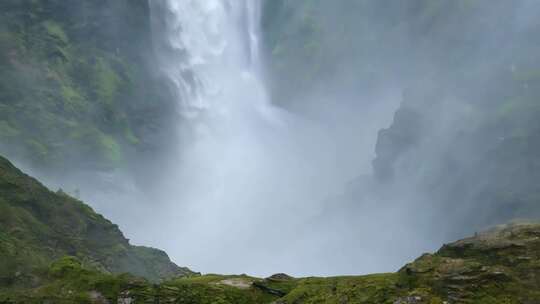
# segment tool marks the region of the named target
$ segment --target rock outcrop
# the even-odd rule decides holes
[[[65,256],[74,256],[85,267],[102,271],[106,273],[130,273],[153,281],[190,274],[188,269],[179,267],[170,261],[166,253],[156,249],[131,245],[116,225],[93,211],[90,207],[60,191],[55,193],[49,190],[36,180],[26,175],[16,168],[7,160],[0,156],[0,285],[6,288],[18,286],[34,287],[39,285],[42,278],[39,274],[48,268],[50,263]]]

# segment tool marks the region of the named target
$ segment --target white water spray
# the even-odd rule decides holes
[[[259,22],[260,9],[258,1],[234,1],[214,0],[200,1],[178,0],[168,0],[159,3],[153,2],[156,9],[166,16],[163,29],[166,37],[164,60],[161,67],[174,85],[181,107],[181,114],[188,118],[201,119],[201,115],[225,116],[237,111],[265,111],[269,109],[266,96],[260,80]]]
[[[325,199],[343,191],[342,187],[370,164],[373,143],[362,143],[376,134],[377,126],[363,127],[371,136],[362,139],[357,127],[360,115],[348,109],[324,108],[325,120],[309,121],[278,108],[270,103],[263,81],[263,63],[259,44],[260,2],[252,0],[169,0],[152,2],[155,35],[166,38],[157,42],[161,70],[168,79],[179,102],[181,140],[180,155],[172,168],[163,168],[169,184],[161,192],[163,197],[154,197],[155,212],[152,217],[160,226],[144,233],[153,237],[143,242],[166,250],[177,263],[201,272],[228,273],[246,273],[263,276],[278,272],[285,272],[295,275],[325,275],[341,273],[358,273],[366,269],[367,254],[362,248],[352,251],[348,247],[359,235],[349,223],[357,221],[356,215],[347,215],[347,221],[324,226],[325,216],[332,207]],[[335,250],[339,248],[349,249],[337,261]],[[362,227],[369,226],[372,220],[366,215]],[[363,118],[370,114],[363,108]]]
[[[322,130],[270,104],[262,80],[262,65],[259,46],[260,1],[242,0],[169,0],[153,4],[153,10],[166,18],[162,24],[167,40],[160,52],[163,60],[161,68],[173,84],[179,101],[183,122],[180,127],[189,131],[191,140],[183,140],[182,153],[172,181],[168,213],[176,216],[168,229],[176,231],[177,244],[164,247],[181,264],[187,264],[197,270],[217,272],[236,272],[240,269],[257,274],[268,274],[272,269],[285,269],[285,259],[293,256],[289,250],[282,252],[270,248],[295,245],[285,243],[284,234],[296,233],[298,224],[319,211],[314,205],[304,211],[303,203],[312,203],[327,195],[333,185],[340,184],[333,178],[334,162],[331,143]],[[326,145],[324,152],[319,147]]]

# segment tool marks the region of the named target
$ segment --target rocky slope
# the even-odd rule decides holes
[[[519,223],[501,226],[475,236],[446,245],[434,254],[425,254],[395,273],[379,274],[353,277],[311,278],[293,278],[281,273],[265,279],[254,278],[245,275],[235,276],[209,275],[188,277],[167,281],[157,286],[131,276],[113,276],[90,269],[74,258],[65,258],[52,264],[45,273],[42,285],[34,289],[11,290],[0,291],[0,303],[98,303],[173,303],[208,304],[212,303],[233,304],[251,303],[256,304],[268,303],[281,304],[321,303],[394,304],[493,303],[539,303],[540,296],[540,224]]]
[[[5,159],[0,157],[0,283],[4,289],[13,286],[31,287],[41,284],[41,273],[55,260],[68,256],[77,257],[85,267],[90,267],[108,273],[122,273],[127,272],[156,281],[164,278],[190,274],[189,270],[179,267],[172,263],[164,252],[156,249],[130,245],[117,226],[93,211],[90,207],[79,201],[68,196],[60,190],[54,194],[37,181],[21,172]]]

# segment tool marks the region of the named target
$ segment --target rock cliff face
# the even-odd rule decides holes
[[[150,15],[147,0],[123,1],[87,1],[71,2],[52,0],[42,1],[20,0],[5,0],[0,5],[0,152],[38,168],[51,172],[82,169],[106,170],[125,166],[129,158],[139,151],[154,148],[163,142],[155,139],[171,130],[166,127],[173,114],[174,106],[153,68],[154,60],[150,27]]]
[[[156,281],[161,279],[190,274],[189,269],[181,268],[172,263],[164,252],[156,249],[130,245],[117,226],[93,211],[90,207],[60,191],[55,193],[48,190],[37,181],[18,170],[6,159],[0,157],[0,280],[2,287],[19,286],[33,287],[40,284],[40,273],[46,270],[50,263],[65,256],[73,256],[78,258],[84,266],[98,269],[106,273],[122,273],[127,272]]]
[[[540,216],[540,189],[536,182],[540,176],[539,142],[540,126],[540,75],[539,54],[540,40],[539,3],[532,1],[509,2],[504,0],[450,1],[435,1],[421,0],[386,3],[375,1],[322,1],[266,0],[263,23],[271,86],[275,101],[291,108],[308,107],[305,103],[315,103],[316,109],[321,104],[318,98],[301,98],[309,91],[336,106],[344,101],[343,96],[358,96],[356,103],[368,111],[373,104],[384,103],[384,99],[370,99],[368,91],[398,90],[402,92],[401,105],[395,113],[393,123],[379,132],[373,164],[373,174],[382,190],[382,197],[393,192],[396,204],[424,202],[423,206],[440,211],[441,229],[453,237],[514,218]],[[370,117],[365,117],[360,110],[357,119],[369,121]],[[363,202],[357,194],[351,201]]]
[[[517,218],[534,218],[540,215],[540,209],[536,199],[540,196],[540,189],[535,181],[540,177],[540,127],[539,122],[540,110],[537,98],[540,93],[537,86],[538,80],[528,79],[529,87],[520,82],[519,69],[509,73],[512,79],[508,79],[504,72],[489,79],[497,88],[506,87],[505,92],[485,99],[477,95],[482,87],[463,91],[460,99],[452,92],[437,89],[417,88],[406,94],[391,126],[380,131],[376,148],[376,157],[373,163],[374,175],[386,191],[395,193],[396,197],[410,195],[414,200],[434,206],[447,221],[441,223],[460,233],[472,230]],[[458,220],[461,224],[461,228],[454,225]]]
[[[414,262],[405,266],[399,272],[401,283],[409,288],[413,288],[412,294],[425,298],[424,294],[451,303],[534,303],[540,299],[539,283],[538,278],[540,269],[538,263],[540,256],[540,227],[536,224],[510,224],[496,227],[488,231],[476,235],[444,246],[436,254],[425,254]]]

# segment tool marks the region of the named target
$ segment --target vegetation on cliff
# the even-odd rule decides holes
[[[190,274],[189,270],[177,266],[171,262],[165,253],[156,249],[130,245],[117,226],[95,212],[87,205],[67,195],[60,190],[54,194],[37,181],[21,172],[5,159],[0,157],[0,281],[3,288],[30,287],[41,285],[41,275],[52,262],[66,256],[76,257],[83,266],[109,273],[130,273],[156,281],[164,278]]]
[[[128,156],[138,149],[143,149],[153,140],[150,135],[154,129],[164,130],[163,125],[170,115],[172,104],[151,69],[152,61],[149,8],[146,0],[124,1],[57,1],[7,0],[0,3],[0,151],[39,168],[59,170],[80,168],[109,169],[123,166]]]

